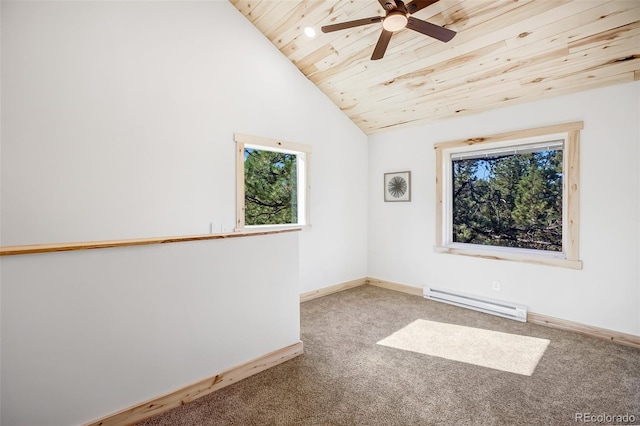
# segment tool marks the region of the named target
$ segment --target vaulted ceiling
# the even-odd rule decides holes
[[[381,22],[328,33],[321,32],[320,27],[347,21],[385,15],[384,0],[230,0],[232,4],[368,135],[392,128],[406,127],[558,95],[640,79],[640,0],[442,0],[421,9],[411,16],[456,31],[456,37],[445,43],[406,28],[394,33],[384,57],[378,61],[370,59],[382,30]],[[317,34],[312,39],[304,34],[305,27],[315,28]]]

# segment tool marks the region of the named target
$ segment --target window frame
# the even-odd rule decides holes
[[[310,177],[310,170],[312,147],[308,145],[238,133],[234,133],[234,139],[236,147],[236,231],[275,229],[301,228],[305,229],[311,227],[310,216],[310,194],[311,190]],[[297,164],[298,190],[298,223],[286,224],[245,225],[245,187],[244,164],[244,152],[246,147],[254,149],[295,154],[298,158]]]
[[[492,259],[514,261],[564,267],[574,269],[582,269],[582,262],[579,258],[579,148],[580,131],[583,127],[582,121],[516,131],[475,138],[438,143],[434,144],[436,156],[436,236],[434,252],[446,253]],[[451,192],[452,178],[452,154],[523,145],[554,140],[563,140],[563,252],[493,246],[452,242],[452,196]]]

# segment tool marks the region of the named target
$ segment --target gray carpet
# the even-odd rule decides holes
[[[303,303],[301,307],[301,339],[304,343],[304,355],[140,424],[147,425],[575,425],[575,413],[590,413],[594,415],[635,415],[636,424],[640,423],[640,350],[559,330],[501,318],[371,286],[363,286]],[[521,375],[375,344],[417,319],[421,319],[547,339],[551,342],[531,376]]]

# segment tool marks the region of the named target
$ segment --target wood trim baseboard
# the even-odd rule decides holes
[[[367,278],[367,284],[387,289],[401,292],[413,295],[423,296],[423,288],[402,284],[387,281],[374,278]]]
[[[86,242],[47,244],[24,245],[18,246],[4,246],[0,247],[0,256],[67,251],[108,248],[130,246],[173,243],[181,242],[236,238],[243,237],[258,236],[299,231],[302,229],[297,227],[296,228],[272,230],[266,231],[248,231],[220,234],[208,234],[187,236],[157,237],[137,239],[113,240]]]
[[[531,312],[529,312],[526,320],[530,323],[573,332],[623,345],[640,349],[640,336],[620,332],[574,322]],[[423,288],[391,282],[375,278],[368,277],[328,287],[302,294],[300,297],[302,302],[344,290],[360,286],[365,284],[418,296],[423,296]]]
[[[557,318],[531,312],[527,314],[527,321],[533,324],[569,331],[595,338],[609,341],[615,343],[640,349],[640,336],[620,332]]]
[[[358,279],[319,289],[300,294],[300,303],[305,302],[317,298],[323,297],[334,293],[368,284],[378,287],[401,292],[409,294],[423,296],[423,288],[402,284],[396,283],[368,277]]]
[[[620,332],[588,325],[535,313],[529,312],[527,317],[527,321],[533,324],[574,332],[598,339],[605,340],[615,343],[640,349],[640,336]],[[368,278],[368,284],[409,294],[423,296],[423,288],[390,282],[373,278]]]
[[[300,294],[300,303],[304,302],[321,297],[334,293],[367,284],[367,277],[358,279],[323,288]]]
[[[298,342],[232,368],[214,376],[184,387],[169,393],[149,400],[91,422],[85,424],[84,426],[116,426],[132,425],[197,399],[232,384],[303,354],[303,342]]]

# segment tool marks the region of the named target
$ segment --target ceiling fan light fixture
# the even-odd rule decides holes
[[[391,32],[395,32],[400,30],[406,27],[408,20],[406,16],[403,12],[399,11],[393,11],[388,14],[384,19],[382,24],[384,29]]]

